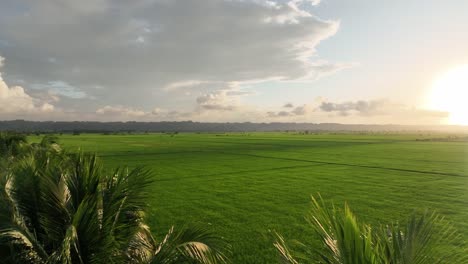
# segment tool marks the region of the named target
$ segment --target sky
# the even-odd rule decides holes
[[[468,94],[468,81],[461,82],[465,71],[457,79],[448,81],[434,92],[435,83],[447,72],[468,63],[468,0],[395,0],[391,1],[355,0],[139,0],[132,1],[115,0],[36,0],[1,0],[0,5],[0,119],[50,120],[63,121],[179,121],[186,120],[210,122],[295,122],[365,124],[451,124],[454,108],[440,106]],[[460,102],[456,115],[468,114],[468,109]]]

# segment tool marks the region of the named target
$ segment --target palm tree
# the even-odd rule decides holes
[[[21,153],[21,146],[27,143],[27,140],[25,135],[17,133],[11,132],[0,132],[0,157],[4,157],[2,158],[8,157],[15,156]]]
[[[226,263],[227,259],[223,252],[227,247],[226,243],[203,228],[187,229],[176,233],[173,227],[162,241],[155,240],[146,224],[145,212],[148,208],[147,202],[150,198],[151,176],[150,172],[142,168],[130,169],[118,169],[106,174],[95,154],[71,154],[55,149],[51,151],[45,145],[56,144],[49,142],[42,147],[30,148],[28,153],[8,167],[0,176],[0,257],[3,263],[166,263]]]
[[[369,225],[359,222],[346,203],[343,211],[333,206],[330,210],[319,195],[319,199],[312,197],[312,210],[306,218],[310,226],[322,241],[322,247],[313,250],[314,254],[300,257],[296,257],[289,248],[281,235],[277,235],[278,239],[274,245],[280,254],[283,263],[300,263],[299,260],[307,263],[348,264],[421,264],[444,263],[468,263],[468,254],[446,250],[437,250],[455,241],[461,241],[459,236],[452,227],[437,214],[426,212],[419,216],[413,213],[406,225],[395,224],[374,229]]]

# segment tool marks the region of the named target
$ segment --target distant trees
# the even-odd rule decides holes
[[[415,214],[411,216],[406,225],[396,224],[374,228],[364,223],[359,222],[346,204],[343,210],[334,207],[330,208],[320,199],[312,198],[312,208],[307,218],[309,225],[315,232],[322,242],[322,246],[318,248],[312,248],[311,244],[302,244],[310,254],[296,256],[290,249],[282,236],[278,234],[278,239],[275,245],[282,258],[283,262],[292,264],[303,263],[354,264],[415,264],[448,263],[468,263],[468,252],[456,253],[447,249],[439,250],[443,247],[461,239],[450,225],[443,221],[441,217],[433,213],[425,213],[419,216]]]
[[[203,228],[195,228],[176,231],[172,228],[163,240],[157,242],[146,223],[147,202],[150,197],[151,175],[149,171],[139,168],[131,170],[119,169],[106,173],[96,155],[84,153],[67,153],[61,150],[53,137],[46,137],[38,144],[27,144],[24,136],[2,135],[1,141],[7,154],[16,154],[15,161],[4,164],[0,177],[0,263],[224,263],[228,260],[224,253],[228,247],[226,243]]]

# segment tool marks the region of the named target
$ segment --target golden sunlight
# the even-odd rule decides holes
[[[468,125],[468,64],[457,67],[441,75],[433,84],[429,97],[428,104],[429,108],[448,112],[450,114],[449,119],[449,124]]]

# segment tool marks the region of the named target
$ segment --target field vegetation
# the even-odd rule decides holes
[[[309,241],[312,248],[321,244],[313,229],[307,226],[304,217],[310,211],[310,195],[320,193],[326,203],[344,204],[345,200],[361,220],[375,226],[403,222],[415,211],[421,213],[427,209],[435,210],[451,222],[464,239],[468,234],[468,191],[468,143],[463,140],[442,140],[447,135],[415,134],[328,134],[268,133],[192,134],[180,133],[176,134],[107,135],[96,134],[64,135],[57,137],[64,148],[71,151],[81,150],[95,152],[105,161],[106,167],[111,168],[127,166],[131,169],[140,166],[150,169],[153,173],[152,197],[148,211],[148,224],[161,238],[172,225],[180,226],[189,223],[207,226],[231,243],[232,263],[276,263],[279,258],[273,245],[279,233],[295,252],[303,250],[293,241]],[[464,249],[454,240],[452,244],[438,250],[454,250],[460,252]],[[40,137],[32,136],[31,141],[39,141]]]
[[[25,136],[13,133],[0,133],[0,262],[6,264],[28,263],[32,264],[117,263],[147,264],[154,263],[227,263],[224,253],[229,249],[224,240],[214,235],[204,227],[176,229],[171,227],[166,235],[158,239],[154,237],[146,222],[146,210],[151,197],[148,188],[153,181],[150,173],[142,168],[128,169],[124,168],[104,171],[101,162],[95,154],[64,151],[56,142],[56,137],[46,136],[39,143],[28,144]]]

